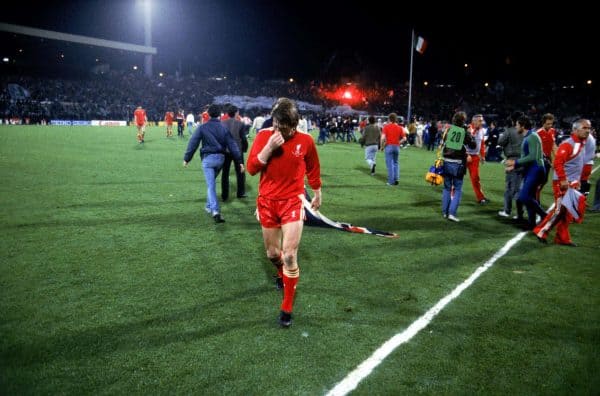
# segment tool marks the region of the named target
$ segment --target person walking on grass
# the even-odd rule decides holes
[[[521,157],[515,160],[505,160],[506,171],[519,170],[524,174],[523,183],[517,201],[521,203],[526,207],[528,215],[528,230],[533,229],[537,223],[536,216],[545,217],[546,213],[536,198],[536,192],[545,179],[545,171],[543,159],[542,142],[536,132],[532,130],[532,123],[528,116],[523,115],[516,121],[516,127],[519,134],[524,137],[521,150]]]
[[[147,118],[146,111],[139,105],[134,112],[134,117],[137,129],[137,139],[138,143],[144,143],[145,133],[145,129],[147,122]]]
[[[590,143],[588,139],[591,129],[591,122],[586,119],[579,119],[573,124],[571,137],[562,143],[557,150],[554,161],[553,189],[555,200],[555,208],[532,230],[540,242],[546,243],[549,232],[556,226],[555,244],[571,246],[578,246],[572,241],[569,231],[569,224],[574,221],[582,222],[585,209],[585,196],[575,190],[580,188],[580,182],[585,162],[586,145]]]
[[[444,181],[444,188],[442,194],[442,211],[443,217],[451,221],[456,222],[460,221],[457,216],[457,212],[462,196],[462,189],[466,166],[467,158],[467,154],[466,147],[473,149],[476,147],[476,142],[474,137],[466,130],[465,125],[467,117],[466,112],[457,112],[452,119],[452,123],[444,133],[442,140],[442,152],[444,163],[443,171]]]
[[[498,215],[506,218],[511,217],[513,200],[516,200],[517,214],[513,218],[519,221],[523,221],[523,206],[521,202],[517,201],[522,182],[522,174],[517,170],[514,169],[505,171],[505,182],[504,205],[503,210],[498,212]],[[523,139],[522,135],[518,133],[515,125],[518,118],[524,114],[521,112],[514,112],[510,118],[511,126],[506,129],[500,136],[498,140],[498,146],[502,148],[506,160],[517,160],[521,155],[521,147]]]
[[[399,155],[400,147],[407,139],[407,132],[405,128],[397,123],[398,117],[395,112],[388,115],[389,123],[383,127],[381,137],[381,150],[383,150],[385,154],[385,159],[388,177],[387,184],[388,186],[397,185],[399,184]],[[402,118],[400,122],[401,124],[404,120]]]
[[[370,168],[370,172],[371,176],[375,175],[376,163],[376,155],[378,150],[381,137],[381,131],[376,123],[375,117],[371,115],[368,118],[368,125],[366,125],[364,129],[362,138],[365,152],[365,159]]]
[[[257,201],[257,217],[261,225],[264,244],[267,256],[278,270],[277,284],[279,289],[283,285],[283,296],[279,316],[279,324],[283,327],[289,327],[292,322],[292,315],[295,293],[300,274],[297,255],[304,222],[303,198],[305,193],[304,176],[315,193],[310,206],[316,210],[321,206],[321,190],[320,163],[315,143],[311,135],[297,131],[299,115],[295,101],[282,97],[272,111],[273,126],[263,130],[256,136],[247,161],[247,169],[250,176],[260,173],[259,190]]]
[[[216,179],[223,166],[225,158],[225,152],[228,148],[240,172],[244,172],[244,167],[240,151],[228,130],[221,123],[219,119],[220,113],[219,105],[209,105],[208,111],[210,118],[208,122],[199,126],[191,137],[184,155],[183,166],[187,167],[201,142],[200,154],[202,161],[202,166],[207,186],[207,198],[205,211],[211,215],[216,223],[221,223],[225,222],[220,213],[220,209],[216,191]]]

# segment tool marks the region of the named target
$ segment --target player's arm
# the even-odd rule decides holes
[[[311,207],[316,210],[321,206],[322,200],[321,190],[322,182],[320,176],[320,163],[317,150],[313,140],[310,138],[310,143],[308,147],[307,153],[305,157],[306,168],[306,172],[308,183],[314,192],[314,196],[311,201]]]
[[[187,149],[184,155],[183,166],[186,167],[192,159],[200,143],[202,135],[202,131],[199,127],[192,136],[189,141]]]
[[[559,181],[561,190],[565,192],[568,188],[568,180],[566,174],[565,168],[565,164],[572,153],[573,147],[567,143],[562,143],[559,147],[556,153],[553,165]]]

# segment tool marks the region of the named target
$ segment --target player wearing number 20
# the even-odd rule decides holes
[[[442,213],[444,217],[454,222],[458,222],[457,211],[461,199],[463,182],[467,158],[466,146],[472,149],[476,148],[476,142],[472,135],[468,133],[465,127],[465,123],[467,117],[465,112],[457,112],[453,117],[451,126],[444,132],[442,144],[444,163],[444,187],[442,197]]]

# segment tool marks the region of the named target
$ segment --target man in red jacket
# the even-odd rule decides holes
[[[296,287],[299,277],[299,269],[297,261],[297,253],[303,229],[304,217],[303,203],[305,174],[314,193],[311,205],[315,210],[321,206],[321,190],[320,165],[315,143],[310,135],[296,130],[299,119],[298,107],[291,99],[281,98],[272,112],[273,126],[257,134],[247,161],[247,169],[250,176],[260,172],[259,193],[257,200],[257,216],[261,224],[264,243],[268,257],[278,270],[278,289],[283,284],[283,298],[279,320],[281,327],[290,327],[292,320],[292,311]]]

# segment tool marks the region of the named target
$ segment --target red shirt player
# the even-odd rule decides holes
[[[397,124],[398,118],[395,112],[388,115],[388,118],[390,122],[383,127],[381,137],[381,150],[385,152],[386,164],[390,165],[387,170],[388,178],[387,185],[399,185],[399,167],[398,158],[401,144],[405,142],[407,138],[407,130],[402,126]]]
[[[134,112],[134,117],[137,129],[137,137],[138,143],[144,143],[145,127],[147,122],[147,118],[145,110],[139,105]]]
[[[536,199],[540,202],[541,191],[547,182],[552,166],[553,157],[556,154],[557,148],[555,141],[555,129],[552,127],[555,121],[554,114],[548,113],[543,115],[541,120],[542,126],[537,132],[537,133],[541,140],[544,159],[544,165],[546,173],[545,178],[539,186],[536,192]]]
[[[303,203],[305,174],[314,193],[311,205],[314,210],[321,206],[321,193],[320,164],[315,144],[311,136],[296,130],[299,119],[298,107],[291,99],[281,98],[272,113],[273,127],[262,130],[256,137],[250,152],[247,164],[247,170],[252,176],[260,172],[259,193],[257,200],[257,215],[262,227],[263,238],[268,257],[278,270],[277,287],[283,286],[283,298],[279,320],[280,326],[287,327],[291,325],[293,304],[296,287],[299,277],[299,269],[297,261],[297,253],[303,227],[304,218]]]
[[[164,118],[167,129],[166,136],[168,137],[172,137],[172,130],[174,117],[175,117],[173,112],[169,111],[168,110],[165,114],[165,118]]]

